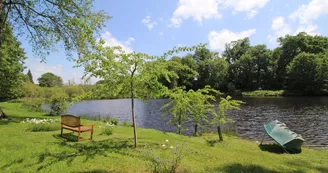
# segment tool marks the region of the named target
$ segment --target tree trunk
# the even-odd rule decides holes
[[[197,122],[194,126],[194,130],[195,128],[194,132],[194,136],[197,136],[198,134],[198,125]]]
[[[0,0],[0,47],[2,44],[2,36],[5,20],[4,22],[5,18],[4,20],[5,16],[5,13],[4,6],[5,8],[4,4],[5,0]]]
[[[136,127],[135,116],[135,112],[134,97],[134,87],[133,82],[132,80],[130,84],[131,88],[131,98],[132,114],[133,125],[134,135],[134,146],[136,149],[137,145],[137,138]]]
[[[220,126],[219,124],[217,127],[218,134],[219,136],[219,140],[222,141],[223,141],[223,138]]]
[[[0,109],[1,119],[5,119],[8,118],[6,114],[5,114],[1,108],[0,106]]]
[[[182,118],[181,111],[180,111],[178,125],[178,132],[181,136],[182,132],[181,128],[182,129],[181,123],[182,125]]]

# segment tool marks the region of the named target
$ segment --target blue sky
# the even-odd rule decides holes
[[[153,55],[159,55],[168,50],[180,45],[189,46],[201,43],[209,43],[208,48],[214,51],[222,52],[225,43],[246,37],[250,37],[251,45],[260,44],[266,44],[269,48],[273,48],[277,46],[276,38],[288,34],[293,35],[301,31],[305,31],[313,35],[318,34],[328,36],[328,30],[327,20],[328,14],[328,0],[219,0],[140,0],[136,1],[130,0],[96,0],[95,10],[103,10],[114,18],[107,22],[101,34],[109,46],[118,45],[122,46],[125,50],[130,51],[144,52]],[[42,74],[48,72],[52,72],[62,77],[65,82],[74,79],[75,83],[80,83],[83,72],[83,68],[73,68],[75,63],[68,61],[63,50],[59,48],[59,51],[51,53],[47,59],[47,63],[41,63],[38,57],[33,54],[27,41],[22,38],[21,41],[28,57],[26,64],[27,68],[31,70],[35,81]]]

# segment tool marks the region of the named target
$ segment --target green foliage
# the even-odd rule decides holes
[[[118,125],[119,121],[118,119],[114,118],[106,118],[102,121],[105,123],[113,124],[114,125]]]
[[[64,93],[55,93],[55,94],[51,96],[49,101],[50,105],[50,115],[59,115],[63,113],[68,110],[68,98],[66,94]]]
[[[113,128],[111,127],[105,127],[100,134],[103,135],[107,135],[108,136],[113,134]]]
[[[254,90],[256,91],[248,92],[243,92],[242,95],[245,96],[283,96],[284,94],[284,90],[276,90],[278,91],[270,90]]]
[[[172,116],[169,122],[170,124],[174,124],[177,128],[178,133],[182,135],[183,130],[184,130],[182,126],[188,119],[189,121],[189,115],[188,115],[192,110],[191,102],[191,98],[187,91],[186,91],[182,88],[175,88],[167,91],[166,96],[167,96],[172,100],[165,105],[160,109],[164,110],[163,116],[164,115],[172,115]]]
[[[121,125],[125,127],[131,127],[134,126],[130,123],[126,121],[123,121]]]
[[[33,132],[40,132],[55,131],[60,130],[60,124],[56,123],[47,124],[41,123],[43,124],[29,124],[26,130],[26,131]]]
[[[121,94],[128,94],[131,99],[132,119],[134,130],[134,134],[135,148],[137,144],[136,126],[134,108],[134,98],[138,98],[145,102],[148,97],[156,98],[162,96],[167,88],[158,80],[162,77],[171,83],[170,78],[178,78],[178,75],[173,71],[168,70],[171,64],[176,64],[175,69],[181,69],[188,68],[172,61],[165,61],[166,57],[182,51],[193,51],[205,45],[201,45],[192,47],[179,47],[164,53],[164,56],[158,57],[150,56],[144,53],[127,53],[120,47],[106,47],[104,40],[100,40],[96,46],[96,51],[87,56],[81,57],[76,60],[78,66],[84,66],[85,74],[88,80],[91,77],[102,78],[104,82],[96,85],[96,89],[85,96],[96,95],[100,95],[96,93],[105,93],[109,95],[114,96]],[[80,97],[81,100],[84,97]]]
[[[326,74],[327,68],[327,57],[319,54],[299,53],[287,67],[287,71],[289,80],[288,87],[289,90],[299,90],[305,94],[320,94],[326,83],[328,79]]]
[[[231,96],[227,96],[226,98],[220,98],[219,107],[219,113],[214,119],[214,123],[217,124],[224,124],[226,121],[226,110],[231,110],[238,109],[236,110],[240,109],[240,105],[245,103],[239,100],[233,100]]]
[[[4,100],[13,99],[17,98],[21,96],[21,87],[23,80],[23,76],[22,72],[24,68],[23,65],[25,58],[26,60],[24,49],[20,48],[21,44],[14,36],[9,24],[5,23],[3,30],[3,36],[0,40],[1,43],[0,48],[0,62],[1,66],[0,71],[0,100]]]
[[[63,81],[61,77],[49,72],[48,73],[42,74],[40,78],[38,78],[39,86],[44,87],[52,87],[59,86],[59,87],[63,85]]]
[[[170,115],[172,116],[169,122],[171,124],[173,124],[177,127],[179,135],[180,133],[181,135],[184,129],[182,127],[185,122],[190,121],[195,125],[195,135],[197,135],[197,129],[202,122],[207,123],[209,119],[207,119],[209,115],[215,115],[214,106],[211,102],[215,102],[216,98],[215,96],[219,93],[217,90],[211,89],[208,85],[204,88],[196,91],[191,90],[187,91],[182,88],[176,88],[167,91],[166,96],[172,100],[165,105],[160,109],[165,110],[163,115]]]
[[[21,99],[20,99],[22,103],[22,107],[27,109],[31,111],[41,112],[43,111],[42,109],[42,105],[44,105],[46,101],[45,98],[23,98]]]
[[[240,105],[245,103],[239,100],[233,100],[231,96],[227,96],[226,98],[220,98],[219,107],[219,114],[213,114],[215,115],[212,120],[212,124],[216,124],[218,129],[218,133],[220,138],[220,141],[223,141],[223,136],[221,130],[221,125],[226,123],[227,119],[226,115],[226,111],[229,110],[240,109]]]
[[[29,80],[29,82],[34,83],[32,74],[29,68],[27,75]]]
[[[0,20],[0,32],[3,28],[4,24],[9,22],[19,36],[26,35],[27,38],[33,49],[33,52],[40,56],[43,61],[50,52],[56,51],[56,45],[62,43],[68,56],[72,58],[72,52],[77,51],[79,56],[88,53],[91,49],[95,39],[94,33],[98,33],[104,25],[106,20],[110,18],[102,11],[94,11],[94,0],[81,0],[77,1],[73,0],[58,1],[46,0],[47,1],[39,0],[28,0],[15,2],[4,0],[6,1],[1,1],[0,7],[1,5],[0,13],[1,15],[8,14]],[[5,36],[1,34],[0,38],[4,38]]]
[[[85,89],[86,88],[81,85],[65,85],[67,86],[63,86],[62,88],[66,93],[68,95],[69,101],[72,101],[74,98],[84,94],[86,92],[84,91]]]
[[[150,161],[146,163],[148,170],[148,171],[154,173],[174,173],[178,172],[178,169],[184,156],[189,150],[190,149],[185,149],[185,143],[179,144],[175,146],[171,145],[167,139],[165,143],[160,145],[162,147],[157,151],[154,149],[147,145],[144,148],[141,152],[143,156],[144,159]]]

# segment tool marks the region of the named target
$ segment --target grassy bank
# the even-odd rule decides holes
[[[242,96],[256,97],[269,96],[283,96],[285,95],[285,91],[283,90],[257,90],[253,91],[247,92],[242,92]]]
[[[131,127],[117,126],[113,127],[113,134],[108,136],[104,135],[99,135],[103,132],[104,123],[97,121],[82,120],[83,123],[95,123],[94,141],[72,142],[66,139],[59,137],[60,130],[45,132],[33,132],[27,131],[29,124],[20,122],[29,118],[51,118],[59,120],[59,117],[48,117],[41,113],[30,112],[23,109],[16,103],[0,103],[0,105],[11,118],[10,120],[0,120],[0,172],[108,172],[147,172],[147,164],[149,160],[145,159],[141,153],[146,144],[158,152],[165,152],[169,154],[170,150],[162,150],[161,144],[163,144],[165,140],[169,140],[172,145],[185,143],[185,148],[190,150],[185,153],[181,164],[178,169],[181,172],[295,172],[328,172],[328,151],[308,149],[304,148],[302,154],[279,154],[267,151],[263,151],[259,148],[257,143],[245,140],[242,140],[232,136],[225,136],[225,141],[220,143],[215,143],[213,147],[208,144],[218,139],[215,134],[210,134],[200,137],[190,137],[182,136],[172,133],[165,133],[160,131],[149,129],[138,129],[139,146],[138,150],[133,148],[133,132]]]

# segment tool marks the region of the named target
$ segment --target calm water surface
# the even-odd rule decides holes
[[[260,141],[264,134],[263,123],[276,119],[283,122],[293,131],[302,135],[305,140],[305,144],[308,145],[323,146],[328,147],[328,97],[298,97],[264,98],[250,98],[236,97],[234,98],[242,100],[247,103],[241,107],[241,110],[232,111],[228,112],[229,118],[233,119],[236,123],[238,133],[240,137]],[[101,119],[107,117],[113,117],[119,119],[120,122],[125,121],[131,122],[131,99],[118,99],[116,100],[98,100],[84,101],[77,103],[70,109],[69,113],[80,115],[89,116],[97,119]],[[157,129],[162,131],[175,132],[177,129],[173,126],[167,124],[169,118],[161,116],[162,112],[161,107],[169,101],[166,99],[149,99],[147,105],[139,100],[136,100],[136,120],[139,127]],[[193,132],[192,126],[187,124],[186,128],[190,129],[185,134],[192,134]],[[264,140],[270,140],[267,136]]]

